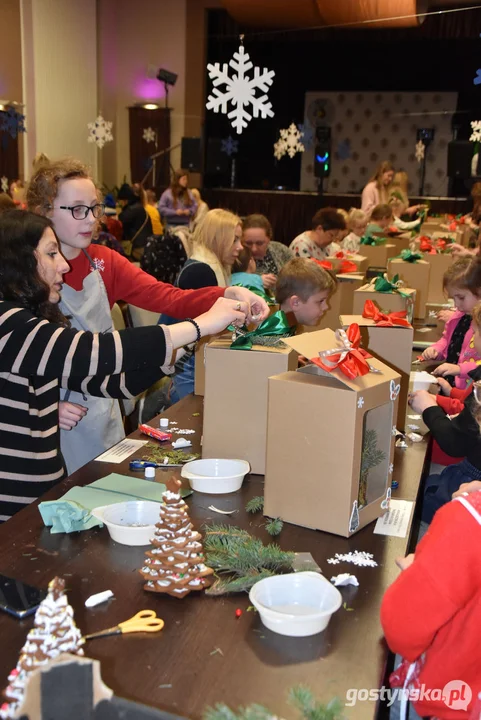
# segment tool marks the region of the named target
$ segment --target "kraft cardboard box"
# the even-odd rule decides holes
[[[424,253],[424,260],[429,263],[430,269],[428,291],[428,303],[442,303],[446,301],[446,297],[443,288],[443,278],[444,274],[456,259],[451,253],[440,253],[434,254]]]
[[[406,311],[408,320],[412,323],[414,309],[414,305],[416,294],[416,290],[412,288],[402,287],[402,294],[397,292],[389,293],[383,293],[375,291],[373,283],[368,283],[354,291],[354,301],[352,314],[362,315],[364,305],[366,300],[372,300],[382,312],[395,312]]]
[[[390,242],[383,245],[374,246],[374,245],[361,245],[361,252],[368,258],[368,267],[375,267],[386,268],[389,258],[393,257],[399,254],[395,245]]]
[[[419,260],[413,263],[406,262],[398,258],[389,259],[388,268],[389,277],[391,277],[397,274],[407,287],[414,288],[416,292],[414,307],[414,318],[424,318],[425,314],[425,306],[428,299],[428,293],[430,269],[430,265],[424,260]]]
[[[250,350],[238,350],[230,349],[231,337],[227,337],[211,340],[206,346],[204,414],[202,452],[203,457],[237,458],[250,462],[251,473],[264,474],[266,441],[268,377],[297,368],[298,354],[283,342],[278,346],[271,347],[256,345]]]
[[[355,254],[345,253],[345,258],[340,258],[335,256],[331,257],[327,257],[326,260],[332,263],[333,268],[335,272],[340,268],[344,260],[352,261],[357,267],[357,272],[361,273],[365,273],[369,267],[368,258],[364,252],[361,254]]]
[[[207,344],[212,338],[208,336],[201,339],[197,344],[195,350],[194,386],[194,395],[204,396],[205,392],[205,353]]]
[[[362,286],[364,279],[364,274],[337,274],[337,285],[336,290],[329,299],[329,308],[316,326],[302,326],[302,332],[311,332],[316,331],[322,328],[330,328],[336,331],[340,326],[340,315],[352,313],[353,309],[354,295],[356,289]]]
[[[368,363],[380,373],[370,372],[351,381],[338,369],[329,373],[312,364],[295,372],[287,372],[269,378],[268,430],[264,506],[265,515],[280,518],[287,522],[348,537],[375,520],[384,513],[388,506],[391,489],[394,442],[393,427],[396,421],[400,375],[377,359],[373,357]],[[298,352],[311,359],[321,351],[337,348],[336,335],[329,329],[290,338],[288,342]],[[373,460],[373,449],[381,452],[377,464]],[[368,441],[373,444],[368,453]],[[363,447],[365,452],[362,466]]]
[[[411,369],[414,330],[412,326],[408,327],[397,326],[391,327],[381,327],[376,325],[373,320],[365,318],[361,315],[341,316],[342,326],[346,328],[353,323],[357,323],[360,328],[363,348],[397,372],[401,378],[401,389],[399,395],[398,410],[396,426],[399,430],[404,431],[405,427],[407,408],[407,398],[409,390],[409,381]]]
[[[396,249],[396,255],[399,255],[404,249],[409,249],[411,241],[411,234],[412,233],[408,232],[397,235],[390,236],[388,242],[394,245]]]
[[[425,325],[435,327],[440,331],[444,331],[445,325],[445,321],[438,318],[438,313],[442,310],[455,310],[454,301],[445,299],[445,303],[426,303],[426,310]]]

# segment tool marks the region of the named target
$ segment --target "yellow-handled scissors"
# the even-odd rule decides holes
[[[140,632],[147,632],[152,633],[161,631],[164,626],[164,621],[156,616],[155,611],[149,610],[142,610],[126,621],[120,623],[116,626],[111,628],[84,636],[81,640],[85,641],[96,638],[120,634]]]

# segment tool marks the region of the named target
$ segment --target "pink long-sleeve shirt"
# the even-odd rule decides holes
[[[362,201],[361,208],[369,217],[374,207],[380,204],[380,195],[375,181],[370,181],[364,188],[362,192]]]
[[[474,348],[473,339],[473,329],[471,325],[465,335],[459,357],[458,364],[460,368],[460,374],[455,377],[455,387],[462,389],[466,388],[469,380],[468,373],[481,363],[481,357]],[[452,337],[454,331],[460,319],[465,314],[456,310],[452,317],[446,323],[442,338],[432,346],[436,349],[438,354],[437,359],[446,359],[448,350]]]

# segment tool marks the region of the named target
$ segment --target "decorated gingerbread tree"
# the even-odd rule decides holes
[[[15,717],[23,699],[26,683],[31,672],[44,665],[62,653],[71,653],[83,656],[81,634],[74,621],[72,608],[68,603],[65,591],[65,581],[57,576],[50,582],[47,596],[40,605],[35,615],[34,626],[28,634],[25,644],[22,648],[17,666],[10,674],[8,680],[9,684],[4,692],[5,702],[0,708],[0,716],[2,720]]]
[[[192,591],[198,591],[210,586],[212,581],[213,570],[204,564],[203,548],[200,534],[194,530],[187,511],[187,507],[180,494],[180,480],[173,478],[167,482],[167,490],[163,495],[164,504],[160,510],[160,516],[152,543],[154,547],[147,551],[145,563],[140,572],[147,581],[144,587],[147,591],[171,594],[175,597],[182,598]]]

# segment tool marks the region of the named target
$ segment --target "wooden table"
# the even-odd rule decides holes
[[[102,677],[117,695],[193,718],[200,718],[206,706],[223,701],[232,707],[253,702],[264,704],[284,719],[298,716],[286,703],[287,690],[300,682],[309,685],[319,699],[327,702],[336,695],[344,702],[348,688],[378,688],[382,685],[388,654],[379,621],[379,610],[384,591],[399,574],[393,559],[410,551],[416,536],[413,522],[409,537],[404,539],[373,535],[373,523],[349,539],[286,524],[277,542],[285,549],[310,552],[327,577],[346,571],[356,573],[360,588],[341,589],[347,608],[338,610],[324,634],[307,638],[288,638],[266,631],[256,613],[246,612],[250,602],[245,594],[216,598],[193,594],[182,600],[145,592],[138,569],[142,566],[145,548],[131,548],[111,542],[105,527],[70,535],[52,535],[43,525],[35,503],[0,527],[0,572],[45,588],[54,575],[64,576],[78,626],[86,634],[117,624],[142,609],[151,608],[166,621],[161,635],[130,635],[93,640],[87,645],[86,654],[101,661]],[[232,522],[268,542],[261,515],[248,515],[244,509],[247,499],[263,493],[263,477],[249,476],[239,493],[217,497],[195,494],[187,500],[194,526],[199,529],[205,523]],[[426,455],[426,441],[402,450],[396,449],[393,478],[400,484],[392,496],[416,501]],[[20,621],[0,612],[0,687],[4,685],[33,620]],[[76,484],[85,485],[113,471],[128,474],[128,461],[118,466],[92,461],[43,498],[56,499]],[[202,411],[202,398],[189,396],[165,413],[181,427],[195,429],[194,448],[198,447],[203,419],[192,415]],[[378,568],[360,568],[344,564],[332,566],[325,561],[336,553],[361,550],[373,553]],[[376,718],[377,708],[373,702],[364,702],[345,710],[346,717],[361,720]],[[116,599],[87,611],[83,603],[89,595],[111,588]],[[207,510],[212,501],[218,508],[239,510],[231,519]],[[161,481],[174,470],[157,471]],[[234,614],[237,607],[245,611],[238,620]]]

